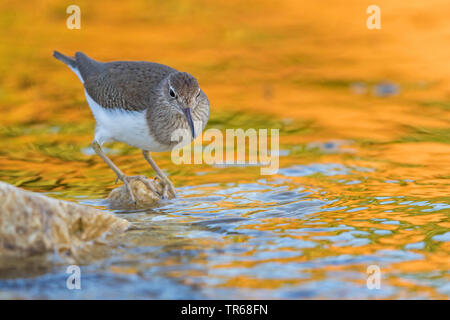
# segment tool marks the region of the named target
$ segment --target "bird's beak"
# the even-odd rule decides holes
[[[192,119],[191,108],[182,108],[183,112],[187,120],[190,127],[192,133],[192,137],[195,138],[195,133],[194,124]]]

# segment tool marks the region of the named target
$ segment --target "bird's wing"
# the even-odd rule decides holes
[[[117,62],[105,63],[100,66],[91,66],[91,69],[87,70],[82,73],[85,88],[91,98],[104,108],[111,109],[121,108],[132,111],[141,111],[147,109],[151,104],[156,96],[156,89],[159,83],[169,74],[176,71],[176,70],[164,65],[148,62],[119,61]]]

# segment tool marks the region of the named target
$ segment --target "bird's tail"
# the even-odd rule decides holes
[[[55,50],[54,52],[53,50],[53,56],[57,59],[61,61],[67,65],[72,68],[77,68],[76,60],[61,53]]]

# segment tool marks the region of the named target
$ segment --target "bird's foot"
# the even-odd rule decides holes
[[[130,186],[131,181],[136,180],[141,181],[148,188],[154,193],[160,196],[164,197],[164,194],[160,195],[162,194],[156,190],[155,186],[144,176],[121,176],[116,178],[122,180],[127,190],[134,205],[136,205],[136,199]]]
[[[169,195],[171,199],[176,197],[176,193],[175,188],[172,183],[169,179],[165,177],[161,177],[157,175],[157,176],[154,178],[159,180],[162,186],[163,190],[162,198],[165,199],[169,199]]]
[[[129,183],[131,181],[131,177],[125,176],[126,175],[120,176],[118,175],[115,182],[117,185],[118,180],[121,180],[124,184],[126,188],[132,202],[136,207],[136,200],[132,190]]]

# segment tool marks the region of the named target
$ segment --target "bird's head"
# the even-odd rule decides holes
[[[163,93],[172,108],[177,112],[183,115],[186,119],[191,130],[192,136],[195,137],[195,130],[192,115],[194,109],[196,108],[204,94],[200,88],[196,79],[188,73],[184,72],[175,72],[168,76],[165,88],[163,88]]]

